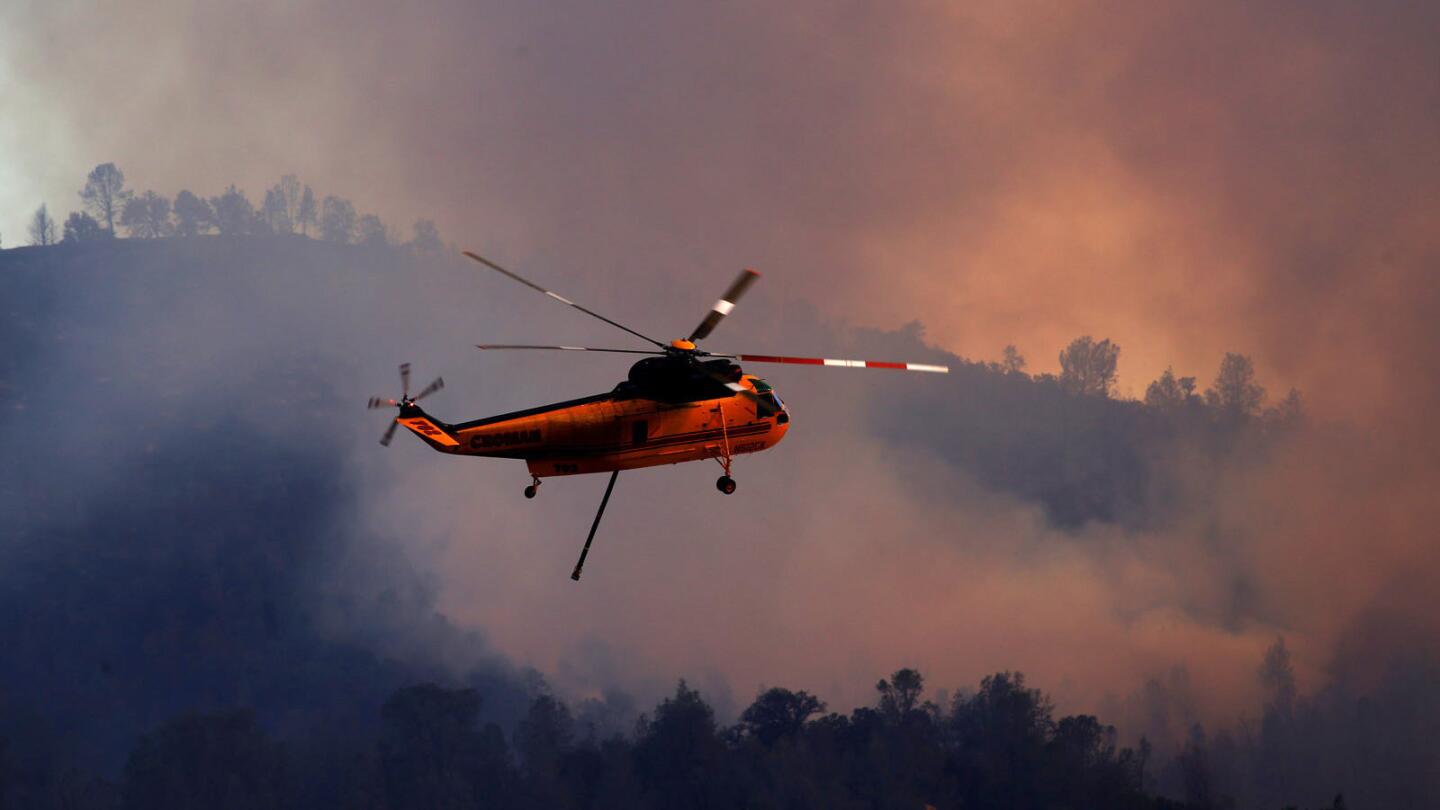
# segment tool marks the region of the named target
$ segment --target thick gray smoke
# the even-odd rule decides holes
[[[1304,390],[1313,428],[1257,450],[1161,439],[1125,405],[1081,410],[973,372],[936,380],[784,368],[770,375],[796,412],[796,427],[780,449],[742,465],[737,496],[718,499],[701,464],[623,475],[582,588],[565,578],[604,482],[550,484],[535,504],[519,499],[519,466],[443,459],[410,442],[379,452],[363,415],[327,414],[323,458],[337,458],[357,489],[340,518],[374,536],[347,563],[370,573],[399,540],[442,615],[577,695],[620,683],[648,698],[681,674],[736,705],[763,682],[813,690],[840,706],[867,700],[873,679],[904,661],[955,685],[1002,666],[1023,669],[1070,708],[1134,706],[1130,727],[1158,730],[1136,689],[1181,665],[1196,688],[1174,717],[1231,718],[1263,699],[1254,666],[1277,635],[1288,639],[1301,692],[1382,681],[1396,655],[1433,648],[1437,456],[1436,277],[1437,11],[1425,5],[1266,4],[913,7],[684,7],[636,2],[618,6],[437,4],[418,11],[368,2],[347,11],[288,4],[178,8],[151,2],[110,11],[46,5],[0,11],[4,123],[0,123],[0,226],[6,246],[20,242],[23,216],[42,200],[64,213],[89,166],[114,159],[138,188],[213,194],[234,181],[252,195],[289,170],[398,224],[431,215],[449,240],[490,253],[611,316],[662,335],[682,334],[741,265],[766,277],[712,341],[715,348],[920,360],[941,351],[983,359],[1014,342],[1041,372],[1069,338],[1086,332],[1121,344],[1121,392],[1136,396],[1168,363],[1206,383],[1225,350],[1250,353],[1273,397],[1293,384]],[[181,415],[90,393],[100,374],[118,389],[160,360],[204,397],[251,397],[249,428],[294,446],[263,370],[293,350],[319,357],[337,404],[387,392],[399,360],[448,377],[434,411],[457,419],[605,389],[625,370],[584,358],[475,356],[479,340],[611,344],[624,338],[505,281],[454,268],[351,278],[335,265],[322,277],[257,258],[235,289],[199,285],[162,312],[132,284],[54,291],[83,333],[97,315],[144,345],[81,363],[75,378],[24,365],[26,406],[80,419],[100,405],[164,423]],[[106,458],[73,431],[41,438],[27,418],[11,429],[31,457]],[[55,476],[100,484],[115,465],[74,465]],[[114,443],[144,450],[138,430]]]

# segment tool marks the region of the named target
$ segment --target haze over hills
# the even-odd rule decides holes
[[[728,797],[776,790],[774,734],[819,770],[789,785],[807,795],[1001,798],[1018,785],[957,767],[963,746],[996,743],[964,725],[984,719],[984,699],[1031,694],[1007,675],[974,694],[962,683],[925,680],[928,691],[847,701],[812,682],[795,684],[841,713],[788,731],[763,731],[756,706],[715,673],[616,667],[601,647],[555,671],[515,657],[506,628],[469,619],[454,592],[521,582],[574,551],[569,541],[507,548],[508,536],[533,531],[569,539],[592,502],[560,492],[531,529],[507,516],[521,511],[514,470],[459,468],[413,444],[383,452],[372,443],[385,425],[362,410],[366,395],[391,392],[395,361],[416,360],[419,375],[444,372],[450,385],[435,411],[459,414],[604,388],[618,370],[510,366],[466,375],[477,334],[546,328],[504,291],[477,285],[473,271],[444,254],[328,243],[288,235],[93,241],[0,251],[5,300],[0,329],[0,435],[10,459],[0,496],[7,531],[0,582],[0,712],[8,802],[31,807],[82,793],[98,807],[151,788],[195,738],[254,749],[265,795],[338,797],[360,783],[374,800],[407,767],[386,755],[388,735],[419,733],[410,723],[456,723],[454,744],[477,753],[456,784],[498,801],[535,801],[533,791],[622,796],[663,803],[694,789]],[[1122,571],[1129,553],[1201,561],[1230,592],[1133,593],[1117,607],[1144,616],[1144,600],[1161,598],[1180,623],[1239,637],[1289,622],[1287,607],[1261,588],[1249,515],[1233,515],[1233,481],[1265,482],[1269,465],[1317,443],[1342,441],[1292,408],[1232,408],[1177,380],[1155,389],[1148,403],[1118,400],[1074,377],[1028,376],[1018,355],[990,364],[943,356],[956,370],[938,391],[905,379],[776,377],[812,436],[850,435],[924,464],[897,473],[920,505],[967,517],[950,543],[999,553],[1081,556]],[[1077,745],[1096,756],[1086,789],[1140,803],[1157,790],[1202,808],[1234,795],[1251,804],[1424,795],[1436,748],[1424,736],[1423,692],[1436,669],[1423,649],[1347,675],[1343,650],[1325,692],[1301,689],[1292,643],[1271,645],[1255,687],[1263,723],[1214,734],[1231,720],[1206,707],[1207,674],[1170,661],[1148,683],[1119,669]],[[664,587],[637,559],[676,543],[656,494],[692,514],[716,505],[678,474],[627,480],[630,518],[600,539],[594,589]],[[757,296],[729,338],[926,360],[938,356],[915,327],[886,334],[846,329]],[[771,544],[787,542],[769,500],[798,492],[822,502],[814,481],[767,478],[765,461],[792,476],[818,452],[803,438],[748,466],[746,510],[714,513]],[[701,734],[704,764],[679,783],[659,781],[646,749],[667,733]],[[1035,693],[1029,731],[1039,769],[1078,726],[1042,708]],[[550,693],[567,702],[543,776],[523,731],[560,704],[533,701]],[[444,571],[454,552],[434,538],[461,529],[466,552],[494,558],[489,570]],[[742,543],[715,560],[728,583],[764,553]],[[895,745],[930,752],[899,771],[864,758]],[[1002,594],[983,620],[1003,627],[1013,609],[1046,611]],[[873,581],[847,584],[869,611],[892,611]],[[543,635],[572,608],[508,620]],[[637,693],[671,698],[637,733]],[[893,560],[917,534],[880,528]],[[880,781],[834,784],[818,775],[838,768]],[[754,715],[725,738],[702,699],[718,707],[720,723]],[[633,784],[598,788],[622,761]],[[456,484],[478,493],[477,509],[458,509]],[[719,641],[724,629],[697,625],[676,631]],[[981,666],[997,672],[1020,664],[992,654]],[[981,578],[954,585],[996,599]],[[611,734],[636,732],[633,743],[599,744]],[[797,573],[785,587],[803,595],[807,578]],[[395,691],[430,680],[442,691]],[[671,643],[668,629],[654,627],[657,649]],[[702,692],[669,689],[687,675]],[[1106,350],[1089,345],[1103,373]],[[523,583],[503,592],[523,600]]]
[[[1440,228],[1440,4],[1430,3],[804,3],[354,3],[133,1],[121,4],[9,3],[0,6],[0,455],[0,724],[0,806],[765,806],[1127,806],[1161,794],[1197,807],[1374,806],[1434,805],[1440,500]],[[406,437],[380,448],[386,417],[364,402],[397,394],[396,365],[448,383],[425,407],[452,422],[605,391],[626,374],[625,355],[475,352],[486,342],[629,346],[630,337],[452,256],[470,248],[649,335],[682,337],[743,266],[763,275],[705,349],[948,363],[949,376],[764,366],[794,416],[784,444],[735,466],[736,494],[717,494],[710,463],[622,474],[579,588],[567,578],[606,481],[581,475],[523,499],[524,465],[449,459]]]

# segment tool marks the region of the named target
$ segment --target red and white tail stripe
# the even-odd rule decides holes
[[[912,363],[797,357],[741,354],[736,356],[741,362],[754,362],[826,366],[852,368],[871,368],[914,371],[937,373],[948,373],[948,366]]]

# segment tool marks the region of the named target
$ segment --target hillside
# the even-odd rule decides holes
[[[542,328],[531,315],[483,298],[450,259],[282,237],[116,240],[1,251],[0,441],[10,461],[0,479],[0,559],[0,738],[6,739],[11,795],[49,802],[89,772],[136,782],[135,767],[211,724],[269,752],[271,736],[317,756],[329,778],[375,779],[374,739],[395,731],[393,701],[420,701],[404,711],[453,711],[491,736],[542,710],[543,678],[495,655],[475,629],[455,627],[437,608],[435,583],[388,527],[356,520],[375,489],[354,454],[380,459],[372,443],[382,425],[360,407],[372,387],[393,385],[393,359],[417,347],[434,365],[455,367],[483,318],[485,330]],[[812,314],[786,322],[783,340],[949,362],[955,371],[942,381],[790,378],[799,402],[853,403],[875,438],[948,465],[993,493],[1038,507],[1060,534],[1099,525],[1125,530],[1161,527],[1204,514],[1221,476],[1252,463],[1283,430],[1273,419],[1226,417],[1195,398],[1172,409],[1068,392],[1062,382],[947,356],[926,345],[917,329],[877,333],[826,324]],[[906,723],[968,722],[969,705],[958,702],[935,715],[878,715],[866,707],[815,725],[807,755],[823,770],[834,744],[858,756],[872,745],[918,745]],[[578,703],[575,720],[602,736],[634,729],[635,705],[622,692]],[[1094,788],[1140,801],[1131,761],[1111,747]],[[747,302],[752,340],[775,340],[776,303]],[[807,424],[818,434],[855,426],[808,405]],[[683,686],[665,706],[713,718]],[[474,692],[396,692],[424,680]],[[115,781],[92,784],[96,807],[114,799]],[[339,796],[340,784],[308,780],[311,796]],[[982,781],[964,787],[972,798],[1010,789]],[[539,395],[516,377],[503,393],[515,399]],[[557,385],[588,386],[614,372],[602,370]],[[1004,678],[988,686],[1043,701]],[[1090,719],[1087,733],[1103,751],[1105,730]],[[1031,730],[1042,743],[1054,728],[1041,723]],[[137,748],[139,735],[160,728],[162,735]],[[595,757],[598,749],[579,747],[566,756]],[[735,748],[733,756],[760,757],[759,749]]]

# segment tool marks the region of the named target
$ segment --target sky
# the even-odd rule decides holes
[[[561,577],[575,544],[545,541],[558,514],[580,526],[597,482],[543,490],[559,507],[514,509],[515,470],[464,470],[398,447],[384,489],[397,503],[386,519],[425,519],[399,502],[418,484],[484,511],[491,541],[477,543],[463,509],[414,532],[434,559],[446,613],[485,629],[498,649],[582,690],[615,678],[657,689],[680,672],[742,701],[765,678],[809,684],[840,702],[862,700],[871,680],[938,637],[954,637],[955,653],[923,664],[956,683],[1002,665],[1040,674],[1091,707],[1118,676],[1136,681],[1181,661],[1234,707],[1253,697],[1253,663],[1273,636],[1286,632],[1311,684],[1324,683],[1363,617],[1401,616],[1379,627],[1433,627],[1423,567],[1436,562],[1427,494],[1440,482],[1436,342],[1440,240],[1440,11],[1426,3],[784,3],[323,3],[181,4],[143,1],[99,8],[81,3],[8,3],[0,15],[0,245],[21,245],[27,214],[42,202],[63,219],[91,166],[113,160],[135,188],[216,194],[233,182],[254,198],[287,172],[404,230],[416,217],[434,218],[448,243],[493,254],[604,312],[679,335],[741,266],[761,270],[766,314],[893,331],[917,321],[931,347],[986,360],[1014,343],[1036,371],[1055,371],[1059,349],[1082,333],[1120,344],[1120,394],[1137,397],[1166,366],[1208,382],[1226,351],[1248,353],[1273,396],[1294,385],[1326,432],[1237,481],[1226,512],[1255,539],[1242,551],[1273,611],[1243,628],[1192,620],[1173,595],[1225,601],[1186,532],[1149,540],[1094,526],[1087,544],[1066,543],[1033,507],[987,492],[922,448],[894,446],[864,424],[864,384],[775,375],[788,400],[844,441],[791,434],[786,462],[748,464],[740,488],[758,493],[752,521],[693,527],[711,471],[636,474],[620,482],[613,507],[643,490],[648,508],[611,514],[582,592]],[[547,304],[489,285],[478,317],[429,314],[443,340],[623,339],[550,313],[516,324],[496,312]],[[469,393],[483,412],[581,393],[609,375],[547,359],[538,367],[497,360]],[[738,311],[721,336],[808,340],[739,350],[818,352],[824,339],[774,323],[744,326]],[[866,628],[864,644],[838,649],[818,643],[837,627]],[[916,476],[958,494],[940,507],[916,494]],[[502,388],[492,380],[529,371],[548,381]],[[950,583],[978,570],[983,587],[956,590]],[[442,360],[422,336],[402,348]],[[1054,594],[1053,610],[1034,609],[1037,594]]]

